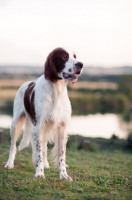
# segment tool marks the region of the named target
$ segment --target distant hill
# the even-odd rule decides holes
[[[83,73],[85,74],[94,75],[115,75],[128,74],[132,74],[132,67],[128,66],[123,66],[125,67],[115,67],[111,68],[97,67],[84,67]],[[0,66],[0,74],[25,74],[29,75],[34,74],[39,75],[43,74],[43,67],[36,66],[32,67],[33,66]]]
[[[128,74],[132,74],[132,67],[128,66],[123,66],[125,67],[115,67],[111,68],[95,67],[85,67],[83,71],[83,73],[85,73],[91,75],[117,75]]]
[[[0,66],[0,73],[11,74],[43,74],[43,67],[35,66],[34,67],[30,66]]]

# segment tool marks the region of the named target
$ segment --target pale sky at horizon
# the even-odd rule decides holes
[[[56,47],[69,47],[73,49],[77,55],[78,60],[82,61],[85,66],[92,66],[115,67],[128,65],[132,66],[132,0],[18,0],[0,0],[0,65],[37,65],[42,66],[48,54]]]

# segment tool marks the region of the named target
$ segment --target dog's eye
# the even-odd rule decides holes
[[[64,58],[67,59],[68,59],[68,55],[64,55]]]

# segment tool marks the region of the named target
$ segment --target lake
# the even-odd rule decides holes
[[[130,130],[132,130],[132,123],[128,123],[124,121],[120,115],[112,114],[99,114],[101,113],[97,114],[92,115],[92,114],[85,116],[72,116],[71,122],[71,126],[69,132],[69,134],[73,134],[71,135],[77,134],[88,137],[98,137],[109,138],[114,134],[120,138],[122,138],[126,139]],[[12,117],[8,115],[0,115],[0,127],[3,128],[9,128],[12,120]]]

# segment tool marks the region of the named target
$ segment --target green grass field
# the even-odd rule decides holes
[[[74,137],[70,137],[73,139],[68,143],[67,152],[67,163],[69,166],[67,170],[69,174],[73,179],[73,182],[68,182],[59,180],[59,174],[57,170],[53,166],[50,161],[50,168],[45,170],[45,175],[46,179],[38,179],[34,178],[35,171],[32,163],[31,156],[31,146],[22,151],[17,154],[15,162],[15,168],[11,170],[3,169],[8,157],[9,147],[9,139],[0,144],[0,200],[53,200],[57,199],[74,200],[110,200],[108,199],[131,200],[132,198],[132,151],[125,149],[126,141],[122,140],[117,140],[115,143],[109,140],[101,139],[91,139],[91,147],[87,150],[78,150],[77,148],[78,144],[76,138],[74,143]]]

